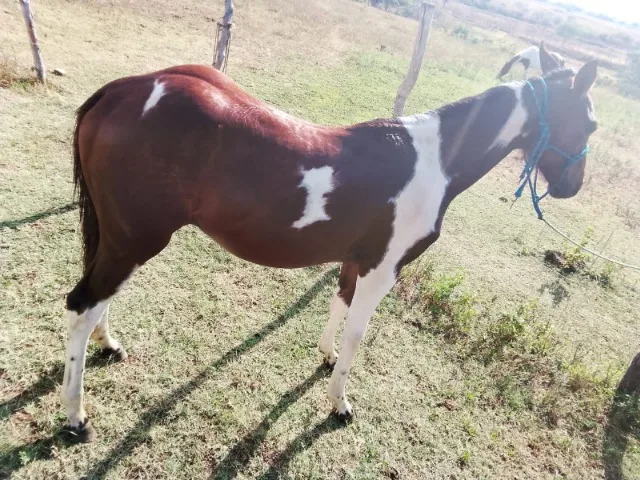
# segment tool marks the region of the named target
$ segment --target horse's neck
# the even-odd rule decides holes
[[[441,108],[437,111],[440,121],[441,157],[442,166],[446,176],[450,179],[449,188],[452,197],[460,193],[475,183],[512,151],[517,148],[525,148],[527,132],[531,125],[530,109],[523,98],[524,93],[524,83],[514,83],[490,89],[482,94]]]

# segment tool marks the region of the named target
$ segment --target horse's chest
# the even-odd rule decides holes
[[[387,254],[390,260],[395,261],[405,255],[408,250],[421,240],[433,233],[437,228],[441,214],[441,207],[445,197],[447,180],[440,169],[422,168],[426,165],[418,165],[415,175],[395,200],[395,212],[393,224],[393,233],[389,243]]]

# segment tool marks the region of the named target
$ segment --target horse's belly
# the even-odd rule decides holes
[[[342,249],[328,238],[317,235],[313,237],[305,233],[287,229],[288,231],[277,233],[273,232],[244,230],[232,232],[205,232],[228,251],[238,257],[250,262],[270,267],[285,268],[301,268],[345,259],[345,254]]]

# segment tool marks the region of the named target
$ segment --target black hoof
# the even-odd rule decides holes
[[[323,361],[323,366],[328,370],[332,372],[334,370],[335,364],[337,362],[331,363],[325,358]]]
[[[343,413],[335,410],[334,409],[333,413],[336,418],[340,421],[344,423],[349,423],[353,421],[355,416],[354,415],[353,411],[348,411]]]
[[[122,347],[116,350],[111,348],[105,348],[100,351],[99,356],[102,358],[110,360],[116,362],[125,361],[128,357],[126,351]]]
[[[68,425],[64,427],[60,434],[61,438],[67,443],[73,444],[74,443],[90,443],[96,440],[97,434],[91,423],[90,425],[87,419],[83,423],[76,427],[70,426]]]

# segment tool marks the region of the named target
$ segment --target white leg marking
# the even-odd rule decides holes
[[[160,100],[164,96],[165,92],[164,84],[159,81],[155,79],[153,89],[150,95],[145,103],[141,116],[145,115],[147,111],[154,107]]]
[[[329,319],[319,342],[319,350],[325,355],[325,362],[329,365],[335,365],[337,358],[337,354],[334,348],[334,341],[337,330],[340,324],[347,314],[349,308],[341,297],[336,293],[331,302]]]
[[[445,194],[448,181],[442,170],[440,146],[440,120],[437,114],[432,113],[402,119],[405,127],[412,138],[417,155],[414,175],[397,197],[391,201],[395,203],[395,217],[393,223],[393,235],[389,242],[385,256],[376,268],[357,280],[355,293],[348,315],[340,352],[330,381],[328,395],[333,403],[338,414],[350,415],[352,410],[345,393],[345,386],[352,362],[360,342],[364,335],[370,318],[378,304],[395,283],[397,264],[414,244],[434,231],[441,204]]]
[[[66,408],[69,426],[77,427],[87,418],[83,406],[83,377],[86,353],[86,349],[90,334],[101,319],[111,299],[107,299],[86,310],[80,314],[68,310],[68,339],[65,370],[61,395],[63,404]]]
[[[393,269],[386,266],[369,272],[365,277],[359,277],[356,284],[356,288],[351,308],[349,310],[346,324],[342,339],[340,352],[329,383],[328,395],[334,406],[335,411],[340,415],[351,416],[353,410],[346,396],[345,388],[347,379],[357,350],[366,331],[369,320],[379,303],[395,283],[395,277]]]
[[[67,311],[68,322],[67,345],[63,383],[61,393],[61,400],[67,411],[68,425],[72,427],[78,427],[87,418],[83,406],[83,378],[88,340],[94,331],[107,333],[103,345],[119,346],[119,344],[108,335],[108,311],[109,305],[114,296],[118,293],[139,267],[135,265],[132,271],[116,290],[113,296],[98,303],[94,307],[90,308],[79,314],[73,311]]]
[[[309,170],[302,170],[303,178],[299,186],[306,189],[307,195],[305,208],[302,217],[292,224],[293,228],[300,229],[318,221],[329,220],[330,218],[325,211],[326,195],[332,191],[333,187],[333,169],[328,166],[317,168],[313,168]]]
[[[124,350],[120,343],[111,337],[109,329],[109,324],[108,320],[109,312],[109,305],[107,305],[103,314],[100,320],[91,334],[91,339],[95,341],[103,350],[107,349],[112,350],[115,352],[122,351],[125,356]]]

